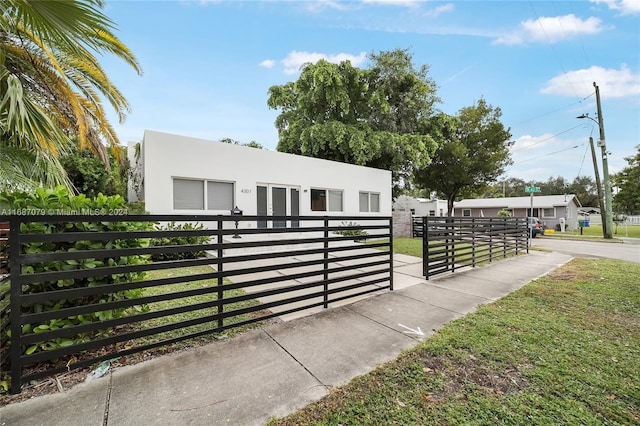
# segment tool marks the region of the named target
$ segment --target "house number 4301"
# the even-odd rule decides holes
[[[241,193],[248,194],[252,193],[251,192],[251,189],[241,189]]]

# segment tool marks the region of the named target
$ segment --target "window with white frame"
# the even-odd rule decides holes
[[[435,217],[436,213],[435,210],[429,210],[429,216],[431,217]]]
[[[311,211],[334,211],[339,212],[343,211],[343,190],[318,189],[311,189]]]
[[[206,210],[217,210],[232,211],[234,204],[234,182],[209,181],[192,179],[173,178],[173,208],[177,210]]]
[[[555,208],[546,208],[542,209],[542,217],[545,218],[555,218]]]
[[[363,192],[359,192],[359,212],[380,212],[380,193]]]
[[[471,210],[469,209],[463,209],[462,212],[462,216],[465,217],[471,217]]]

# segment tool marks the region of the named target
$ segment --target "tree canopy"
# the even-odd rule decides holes
[[[509,148],[513,143],[510,132],[501,122],[501,110],[490,105],[484,99],[480,99],[475,105],[461,109],[456,117],[442,113],[431,121],[430,133],[443,142],[434,155],[430,164],[416,172],[416,185],[436,194],[442,199],[447,199],[448,215],[452,213],[454,201],[462,197],[470,197],[481,191],[496,180],[504,171],[505,167],[511,163]]]
[[[438,144],[427,131],[429,118],[433,115],[433,106],[437,101],[435,84],[428,77],[428,69],[425,65],[416,70],[412,63],[412,57],[405,49],[369,55],[372,65],[369,69],[354,68],[348,60],[335,65],[322,59],[314,64],[305,65],[298,80],[269,88],[268,107],[281,110],[275,122],[279,135],[278,151],[391,170],[394,184],[394,197],[410,183],[415,169],[427,165]]]
[[[127,200],[127,190],[128,162],[119,162],[111,149],[109,152],[110,168],[105,167],[101,160],[96,157],[87,149],[82,149],[75,145],[69,152],[60,157],[60,161],[73,185],[79,194],[83,194],[88,198],[94,198],[100,194],[107,196],[119,195]],[[121,155],[126,158],[126,149],[120,148],[122,152]]]
[[[112,54],[122,59],[140,74],[141,69],[134,55],[113,33],[113,22],[102,13],[103,0],[42,1],[34,0],[3,0],[0,4],[0,147],[2,151],[0,158],[0,177],[5,184],[24,189],[43,182],[49,186],[59,183],[71,186],[58,160],[58,155],[68,150],[72,136],[76,138],[81,148],[88,148],[108,167],[109,161],[104,144],[115,146],[120,145],[117,136],[106,117],[103,99],[107,101],[122,121],[129,110],[127,101],[101,68],[95,54]]]
[[[218,142],[224,143],[228,143],[228,144],[244,146],[254,148],[261,149],[265,149],[263,145],[253,140],[247,143],[242,143],[239,141],[235,140],[231,138],[223,138]]]
[[[597,186],[593,179],[589,176],[578,176],[571,182],[560,176],[555,177],[550,177],[545,181],[540,181],[536,180],[528,181],[518,178],[506,178],[487,188],[480,196],[488,198],[513,197],[526,196],[525,187],[532,186],[541,188],[541,195],[552,195],[575,194],[583,206],[599,207]]]
[[[632,215],[636,215],[640,214],[640,145],[636,146],[638,152],[633,156],[624,158],[630,164],[618,173],[612,176],[613,186],[619,189],[613,199],[613,206],[617,212]]]

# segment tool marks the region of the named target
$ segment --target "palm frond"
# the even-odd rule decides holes
[[[14,147],[0,146],[0,192],[20,190],[23,191],[31,191],[38,187],[54,187],[58,185],[62,185],[75,192],[75,190],[64,169],[57,159],[45,153],[31,151]]]
[[[102,13],[103,0],[76,0],[54,1],[28,0],[1,0],[0,6],[0,132],[5,142],[38,155],[43,159],[54,158],[69,141],[69,136],[75,135],[80,146],[87,147],[109,167],[105,142],[115,149],[119,146],[117,135],[107,119],[102,99],[107,100],[122,122],[130,110],[127,100],[108,77],[100,65],[94,53],[115,55],[130,65],[139,75],[143,71],[134,55],[114,34],[114,23]]]

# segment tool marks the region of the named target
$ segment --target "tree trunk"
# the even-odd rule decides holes
[[[448,206],[447,216],[450,217],[453,215],[453,208],[455,197],[455,195],[451,195],[453,196],[449,196],[447,200],[447,208]]]

